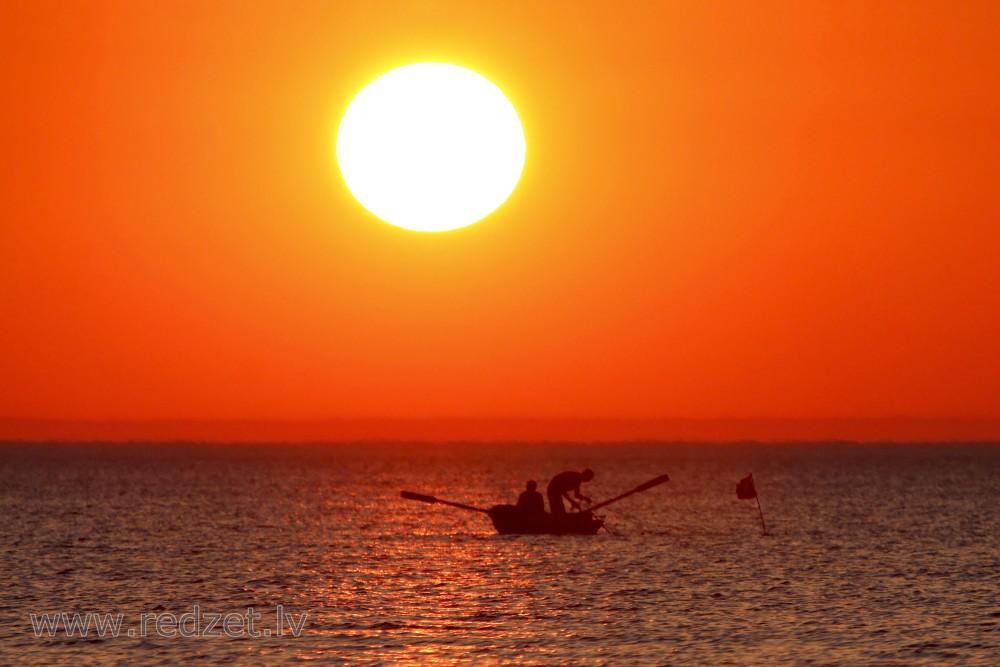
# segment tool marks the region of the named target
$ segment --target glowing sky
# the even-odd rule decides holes
[[[409,417],[1000,417],[1000,187],[1000,57],[1000,3],[990,2],[573,3],[500,2],[112,3],[4,3],[0,12],[0,84],[3,94],[0,223],[0,415],[75,419]],[[332,148],[336,125],[354,93],[389,68],[420,61],[452,62],[481,73],[501,88],[518,110],[530,150],[520,183],[507,203],[481,223],[448,234],[420,235],[380,223],[358,205],[339,178]]]

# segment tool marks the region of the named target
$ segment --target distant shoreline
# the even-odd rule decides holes
[[[303,442],[623,442],[652,441],[727,442],[823,442],[836,441],[875,442],[1000,442],[1000,418],[958,418],[936,419],[902,418],[824,419],[671,419],[649,420],[606,419],[352,419],[302,420],[117,420],[97,421],[18,418],[0,418],[0,441],[33,442],[230,442],[234,443]]]

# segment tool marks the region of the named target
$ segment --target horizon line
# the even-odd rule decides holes
[[[244,418],[210,419],[72,419],[17,417],[0,417],[0,442],[230,442],[234,443],[321,442],[608,442],[664,441],[720,442],[756,441],[761,442],[985,442],[1000,441],[1000,417],[833,417],[615,418],[477,417],[265,419]]]

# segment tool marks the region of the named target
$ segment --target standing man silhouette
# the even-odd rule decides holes
[[[561,516],[566,514],[563,498],[565,497],[576,510],[582,509],[579,503],[568,495],[571,490],[576,498],[592,504],[592,500],[581,493],[580,486],[583,482],[588,482],[594,478],[594,472],[588,468],[581,472],[567,471],[560,473],[551,479],[547,487],[547,496],[553,517]]]

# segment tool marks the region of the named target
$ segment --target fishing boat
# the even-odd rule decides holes
[[[432,496],[406,491],[400,492],[401,498],[432,504],[442,504],[458,508],[488,514],[498,534],[591,535],[595,535],[604,525],[604,520],[594,514],[595,511],[629,496],[652,488],[669,480],[669,476],[664,474],[633,489],[608,500],[598,503],[587,509],[555,516],[547,512],[530,511],[515,505],[501,504],[488,509],[440,499]]]
[[[555,517],[548,512],[531,512],[515,505],[498,505],[491,508],[487,512],[498,534],[540,534],[563,535],[595,535],[604,525],[604,520],[594,515],[591,510],[568,513]]]

